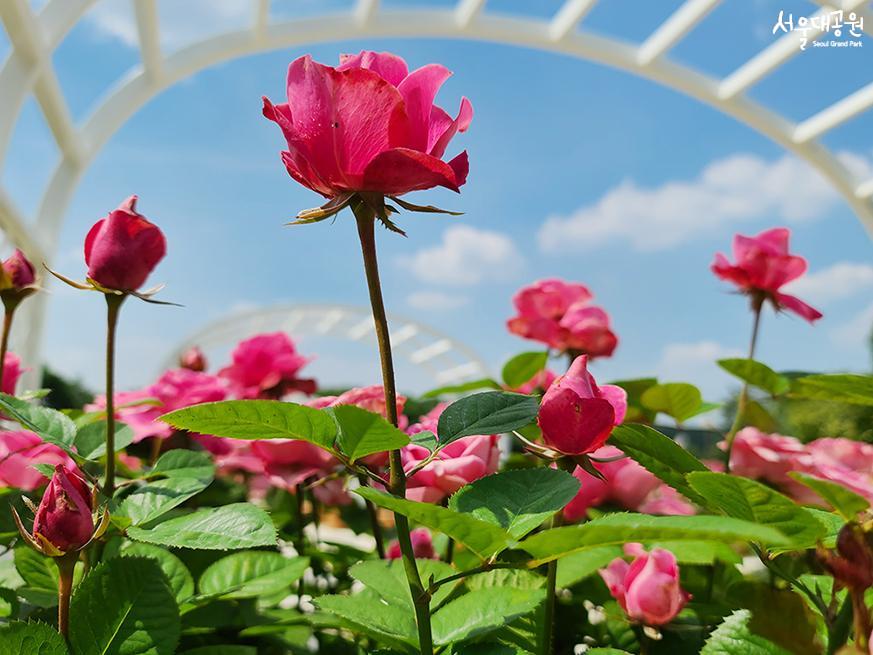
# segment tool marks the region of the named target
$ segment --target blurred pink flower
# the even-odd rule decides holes
[[[733,474],[756,479],[762,479],[777,485],[785,485],[791,481],[787,476],[788,472],[808,467],[811,463],[811,457],[806,447],[797,438],[775,434],[766,434],[753,427],[747,427],[736,433],[730,455],[730,469]]]
[[[314,380],[298,378],[298,373],[310,360],[298,353],[294,343],[287,334],[280,332],[257,335],[240,342],[232,353],[232,363],[217,374],[229,382],[232,396],[241,399],[252,399],[257,398],[278,399],[293,391],[300,391],[304,393],[312,393],[317,389]]]
[[[123,291],[135,291],[142,285],[166,252],[166,240],[161,230],[136,211],[137,195],[132,195],[106,217],[95,223],[86,236],[84,249],[89,278],[103,287]]]
[[[2,381],[0,381],[0,391],[10,395],[15,395],[17,384],[19,379],[24,372],[21,366],[21,361],[19,357],[11,352],[7,352],[5,356]]]
[[[268,477],[273,485],[294,493],[298,485],[315,476],[322,477],[330,472],[338,465],[338,461],[328,452],[310,443],[299,440],[260,440],[251,442],[251,451],[262,462],[262,470]]]
[[[47,478],[32,466],[36,464],[74,466],[72,459],[58,447],[44,442],[38,435],[27,431],[0,431],[0,487],[12,487],[31,492],[47,483]]]
[[[431,536],[430,531],[424,528],[418,528],[411,530],[410,535],[414,555],[416,559],[438,559],[434,549]],[[401,558],[402,554],[398,540],[391,541],[391,543],[386,554],[388,559],[392,560]]]
[[[274,105],[264,97],[263,115],[278,124],[286,139],[289,150],[282,152],[282,159],[291,177],[308,188],[330,199],[348,192],[367,191],[387,195],[396,195],[441,186],[457,191],[465,182],[469,170],[466,150],[447,163],[441,160],[449,143],[456,133],[465,131],[472,120],[472,106],[466,98],[462,99],[459,114],[453,119],[433,102],[438,90],[452,73],[439,64],[429,64],[409,74],[405,60],[393,54],[363,51],[358,54],[342,56],[338,68],[315,63],[308,54],[293,61],[287,73],[287,103]]]
[[[556,279],[545,279],[520,289],[512,300],[519,315],[510,319],[507,324],[509,331],[524,338],[535,340],[561,351],[571,351],[577,354],[586,354],[592,357],[611,356],[618,343],[616,335],[611,331],[609,315],[601,308],[589,304],[593,296],[585,286]]]
[[[407,497],[420,502],[438,503],[466,484],[497,471],[500,454],[497,434],[465,437],[446,445],[438,454],[437,458],[407,480]],[[447,404],[441,403],[421,418],[419,422],[409,427],[406,433],[414,435],[427,430],[436,434],[438,419]],[[426,448],[412,444],[402,448],[403,469],[408,472],[430,455]]]
[[[535,374],[527,381],[515,389],[508,389],[511,391],[529,395],[539,391],[546,391],[558,377],[555,373],[548,369],[543,369]]]
[[[197,372],[204,372],[207,368],[207,361],[201,349],[197,346],[193,346],[181,354],[179,362],[179,367]]]
[[[538,421],[546,445],[559,452],[570,455],[577,455],[592,452],[603,445],[614,427],[623,421],[627,407],[627,393],[620,387],[609,385],[598,387],[593,377],[587,370],[587,356],[583,355],[576,358],[566,373],[555,381],[544,394],[539,412]]]
[[[798,298],[780,291],[781,287],[803,275],[808,266],[805,258],[788,253],[790,232],[787,228],[774,228],[765,231],[754,237],[750,237],[738,234],[734,236],[733,249],[735,263],[731,263],[724,254],[718,253],[710,269],[721,279],[733,283],[744,293],[770,301],[777,310],[784,309],[791,311],[810,322],[817,320],[822,317],[821,313]]]
[[[321,408],[333,407],[341,405],[354,405],[371,412],[378,414],[387,419],[387,406],[385,401],[384,388],[380,385],[371,385],[366,387],[353,388],[344,392],[338,396],[322,396],[314,398],[306,404],[312,407]],[[407,398],[399,393],[396,398],[396,407],[399,429],[405,430],[409,420],[403,413]]]
[[[606,568],[600,570],[600,574],[612,595],[631,619],[650,626],[660,626],[668,623],[676,617],[691,597],[680,585],[679,576],[679,568],[675,557],[670,551],[654,547],[651,552],[646,552],[641,544],[629,543],[624,546],[625,554],[634,558],[630,564],[621,558],[617,558]]]
[[[33,265],[20,249],[16,249],[13,254],[2,263],[3,274],[5,278],[9,288],[18,291],[31,287],[36,284],[36,272]],[[0,283],[0,291],[4,291],[4,284]]]

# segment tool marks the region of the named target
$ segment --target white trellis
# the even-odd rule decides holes
[[[0,16],[14,48],[0,71],[0,166],[24,101],[32,93],[39,104],[61,154],[33,221],[24,220],[8,190],[0,187],[0,224],[6,237],[38,261],[53,256],[65,212],[84,171],[113,134],[147,101],[173,84],[219,62],[264,51],[322,42],[361,38],[411,37],[476,39],[558,52],[631,72],[693,97],[750,126],[816,168],[846,200],[869,231],[873,234],[873,179],[858,179],[819,139],[825,134],[873,106],[873,81],[798,123],[748,98],[746,91],[801,53],[796,35],[786,33],[721,80],[669,59],[669,53],[721,0],[687,0],[639,45],[578,29],[597,0],[567,0],[551,18],[501,14],[486,8],[486,0],[459,0],[454,7],[380,8],[378,0],[359,0],[350,11],[270,22],[270,0],[252,0],[252,21],[247,28],[211,36],[166,56],[160,51],[157,0],[133,0],[142,62],[117,82],[82,125],[73,123],[52,64],[52,53],[95,0],[50,0],[37,16],[26,0],[0,0]],[[27,305],[29,329],[18,349],[29,363],[37,362],[47,295],[41,294]],[[865,32],[873,35],[873,14],[865,0],[818,0],[820,15],[839,9],[863,15]],[[812,27],[806,37],[815,40],[824,33]]]

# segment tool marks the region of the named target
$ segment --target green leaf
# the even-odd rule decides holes
[[[712,633],[701,651],[700,655],[790,655],[790,653],[764,638],[750,632],[748,625],[751,619],[751,614],[749,610],[742,609],[734,612],[724,620],[720,626]]]
[[[716,541],[700,541],[684,540],[680,541],[661,540],[657,541],[647,541],[643,544],[649,549],[656,547],[671,551],[680,564],[697,565],[709,565],[716,561],[734,564],[741,562],[743,558],[728,544]]]
[[[472,515],[476,518],[500,526],[514,538],[519,539],[540,525],[574,498],[580,487],[579,481],[571,475],[561,470],[546,468],[534,468],[507,471],[481,478],[463,487],[451,497],[448,505],[451,510]]]
[[[440,445],[443,446],[465,436],[476,435],[500,434],[520,428],[532,422],[536,417],[538,410],[538,399],[525,395],[497,391],[475,394],[461,399],[448,406],[439,417],[438,430]]]
[[[429,391],[423,394],[421,398],[432,398],[450,394],[460,394],[485,388],[498,390],[502,389],[501,384],[490,378],[483,378],[455,385],[444,386]]]
[[[692,487],[706,499],[708,506],[718,508],[728,516],[769,526],[777,529],[790,540],[789,546],[812,546],[825,532],[825,526],[803,508],[787,497],[765,485],[749,479],[722,473],[704,472],[693,472],[687,476]]]
[[[527,382],[546,367],[548,359],[548,352],[544,351],[535,351],[522,353],[511,358],[504,366],[502,370],[502,378],[507,387],[512,388],[517,388]]]
[[[437,439],[433,432],[426,430],[410,436],[410,443],[426,448],[431,453],[436,449],[439,444]]]
[[[518,618],[535,610],[545,598],[545,589],[518,589],[504,587],[500,588],[486,588],[470,592],[450,602],[432,616],[433,637],[436,645],[443,645],[487,634]]]
[[[309,559],[304,557],[287,558],[278,553],[266,551],[247,551],[233,554],[216,561],[203,572],[198,582],[200,594],[230,598],[251,598],[290,590],[293,583],[303,575],[309,564]]]
[[[172,412],[161,417],[163,421],[179,429],[231,438],[252,440],[267,439],[296,439],[308,441],[330,451],[337,435],[337,426],[331,416],[324,411],[293,403],[268,400],[231,400],[197,405]]]
[[[130,518],[132,525],[142,525],[153,521],[189,499],[206,488],[211,481],[194,478],[188,478],[174,477],[154,481],[137,488],[125,498],[119,507],[118,514]]]
[[[665,483],[678,491],[687,498],[701,505],[702,499],[684,477],[693,471],[709,471],[702,462],[672,439],[652,428],[641,424],[625,424],[615,427],[610,438],[613,444]]]
[[[74,442],[76,450],[81,456],[87,459],[95,460],[105,455],[106,451],[106,443],[107,425],[106,421],[100,421],[88,424],[78,429]],[[126,425],[118,422],[115,427],[115,450],[119,451],[131,444],[134,436],[133,431]]]
[[[792,384],[790,396],[794,397],[862,405],[873,406],[873,376],[842,374],[826,375],[821,374],[805,376],[795,379]]]
[[[398,498],[387,493],[370,488],[360,488],[354,490],[357,494],[377,505],[401,514],[429,528],[442,532],[468,548],[482,559],[490,557],[513,545],[515,541],[509,533],[493,523],[481,520],[469,515],[428,503],[422,503]]]
[[[257,648],[253,646],[235,645],[209,645],[186,650],[178,655],[257,655]]]
[[[0,393],[0,409],[25,428],[36,433],[46,442],[59,446],[67,452],[71,452],[74,444],[76,429],[74,422],[62,413],[56,410],[27,402],[4,393]]]
[[[43,555],[25,545],[20,545],[14,549],[13,555],[15,567],[18,573],[24,581],[24,586],[18,590],[18,594],[33,604],[42,607],[53,607],[57,605],[58,574],[56,565],[52,558]]]
[[[410,645],[417,643],[417,632],[413,614],[407,610],[398,606],[381,603],[366,594],[360,594],[355,596],[328,595],[315,598],[314,602],[318,608],[341,618],[354,629],[390,646],[400,646],[404,651],[408,651]]]
[[[63,638],[54,628],[44,623],[15,621],[5,625],[0,625],[0,655],[68,655],[68,650]]]
[[[215,467],[212,459],[209,453],[182,449],[173,449],[160,456],[153,468],[149,477],[155,477],[160,476],[168,478],[194,478],[202,480],[210,480],[214,479]]]
[[[276,545],[276,530],[268,514],[263,510],[248,503],[237,503],[215,508],[207,508],[198,510],[190,514],[167,520],[150,529],[132,527],[127,530],[128,537],[137,541],[177,548],[212,550],[231,550]]]
[[[790,390],[791,382],[789,378],[778,373],[763,363],[751,359],[737,358],[726,358],[717,361],[721,368],[752,386],[763,390],[774,396],[782,395]]]
[[[617,557],[622,557],[623,552],[621,546],[602,546],[580,551],[561,558],[558,562],[556,583],[559,588],[565,588],[571,586],[592,575],[600,569],[605,567]]]
[[[700,391],[693,385],[686,383],[661,383],[648,388],[642,395],[641,400],[644,407],[656,412],[660,412],[672,417],[678,422],[682,422],[700,413],[703,403]]]
[[[410,443],[409,437],[402,431],[385,420],[382,416],[353,405],[342,405],[330,408],[340,426],[339,446],[352,462],[370,454],[398,449]]]
[[[857,520],[857,514],[870,507],[870,503],[863,497],[838,483],[798,472],[790,472],[789,476],[814,491],[829,504],[847,521]]]
[[[71,602],[69,642],[73,655],[170,655],[174,653],[180,636],[181,624],[175,598],[159,565],[152,559],[123,557],[111,559],[95,567],[76,589]]]
[[[356,564],[349,571],[351,576],[371,589],[389,603],[412,609],[412,598],[402,561],[367,560]],[[452,566],[438,560],[417,560],[418,571],[426,586],[432,576],[435,581],[449,576],[457,572]],[[444,584],[437,589],[431,600],[431,607],[437,607],[453,592],[452,584]]]
[[[775,544],[785,544],[789,540],[776,528],[729,517],[700,515],[696,516],[657,516],[616,512],[579,525],[561,527],[543,531],[525,539],[519,546],[534,557],[533,566],[590,548],[608,545],[622,545],[628,542],[667,540],[685,540],[756,541]]]
[[[648,389],[658,384],[657,378],[640,378],[636,379],[614,381],[609,384],[621,387],[626,391],[628,408],[625,420],[626,423],[637,422],[649,423],[653,422],[656,417],[656,413],[643,406],[642,401],[642,395]]]
[[[191,573],[182,561],[169,551],[159,547],[141,543],[125,542],[119,556],[126,557],[145,558],[153,560],[160,566],[179,605],[193,596],[194,592],[194,582]]]
[[[460,645],[453,651],[454,655],[533,655],[530,651],[524,650],[508,644],[498,643],[492,643],[484,643],[464,644]],[[593,652],[586,650],[586,654]]]

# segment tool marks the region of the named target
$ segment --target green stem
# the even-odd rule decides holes
[[[9,341],[15,306],[7,305],[4,314],[2,333],[2,338],[0,338],[0,384],[2,384],[5,367],[5,361],[8,350]]]
[[[116,331],[119,309],[126,296],[109,293],[105,294],[107,306],[106,370],[106,459],[103,491],[105,496],[109,499],[113,498],[115,487],[115,466],[116,462],[115,449],[115,417],[114,384],[115,353]]]
[[[553,642],[554,624],[556,604],[556,588],[557,566],[558,560],[554,559],[547,564],[546,594],[544,616],[541,640],[541,655],[551,655],[553,648]],[[550,527],[555,528],[560,527],[563,523],[563,513],[561,509],[554,515],[551,521]]]
[[[380,283],[375,238],[375,212],[358,197],[350,204],[355,215],[379,349],[387,417],[392,424],[397,427],[396,390],[389,330]],[[430,617],[430,596],[424,588],[416,563],[410,536],[409,520],[401,514],[395,512],[395,524],[405,571],[414,605],[421,655],[433,655],[433,648]],[[389,456],[390,475],[389,490],[397,497],[406,498],[406,479],[399,450],[392,450]]]
[[[59,575],[58,580],[58,630],[63,637],[67,637],[69,625],[69,608],[72,591],[75,566],[78,559],[79,553],[75,552],[55,558],[55,562],[57,566]]]
[[[746,381],[743,386],[737,402],[737,409],[734,420],[726,436],[725,461],[725,472],[730,473],[730,459],[735,436],[744,425],[746,411],[749,400],[749,386]],[[759,331],[760,323],[765,296],[760,294],[752,297],[753,324],[748,356],[748,360],[753,360],[755,353]]]

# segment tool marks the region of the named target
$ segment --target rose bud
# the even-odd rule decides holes
[[[36,511],[32,534],[28,534],[16,512],[14,517],[23,538],[34,548],[47,556],[58,557],[80,550],[103,533],[108,525],[109,512],[104,512],[100,525],[95,529],[93,514],[92,490],[76,469],[59,464],[55,468],[55,472]]]
[[[421,528],[410,531],[410,537],[412,544],[415,559],[438,559],[434,549],[430,532],[427,529]],[[400,559],[402,555],[399,543],[396,539],[389,546],[387,554],[387,559]]]
[[[587,370],[587,355],[576,358],[567,373],[556,380],[545,393],[539,410],[538,423],[547,446],[559,452],[569,455],[579,455],[593,452],[604,444],[614,427],[623,421],[627,407],[627,393],[620,387],[609,385],[598,387],[594,379]]]
[[[824,550],[820,550],[820,556],[824,565],[839,583],[848,588],[862,591],[873,586],[873,551],[871,542],[868,536],[858,524],[851,522],[843,526],[838,534],[836,546],[836,553]]]
[[[179,364],[180,368],[187,369],[196,372],[202,372],[206,370],[207,366],[207,361],[204,354],[198,346],[193,346],[180,355]]]
[[[102,288],[131,293],[139,288],[166,253],[166,244],[164,236],[160,229],[134,210],[138,198],[134,195],[125,200],[119,207],[94,225],[86,236],[84,250],[89,279]]]
[[[621,558],[617,558],[606,568],[599,571],[611,594],[618,602],[630,619],[649,626],[660,626],[668,623],[676,617],[691,597],[679,584],[679,568],[674,555],[669,551],[657,547],[647,553],[641,544],[632,543],[624,545],[625,554],[635,557],[630,564]]]
[[[21,250],[16,249],[14,253],[2,263],[0,270],[0,295],[7,307],[16,305],[24,298],[37,290],[37,280],[34,266],[26,257]]]

